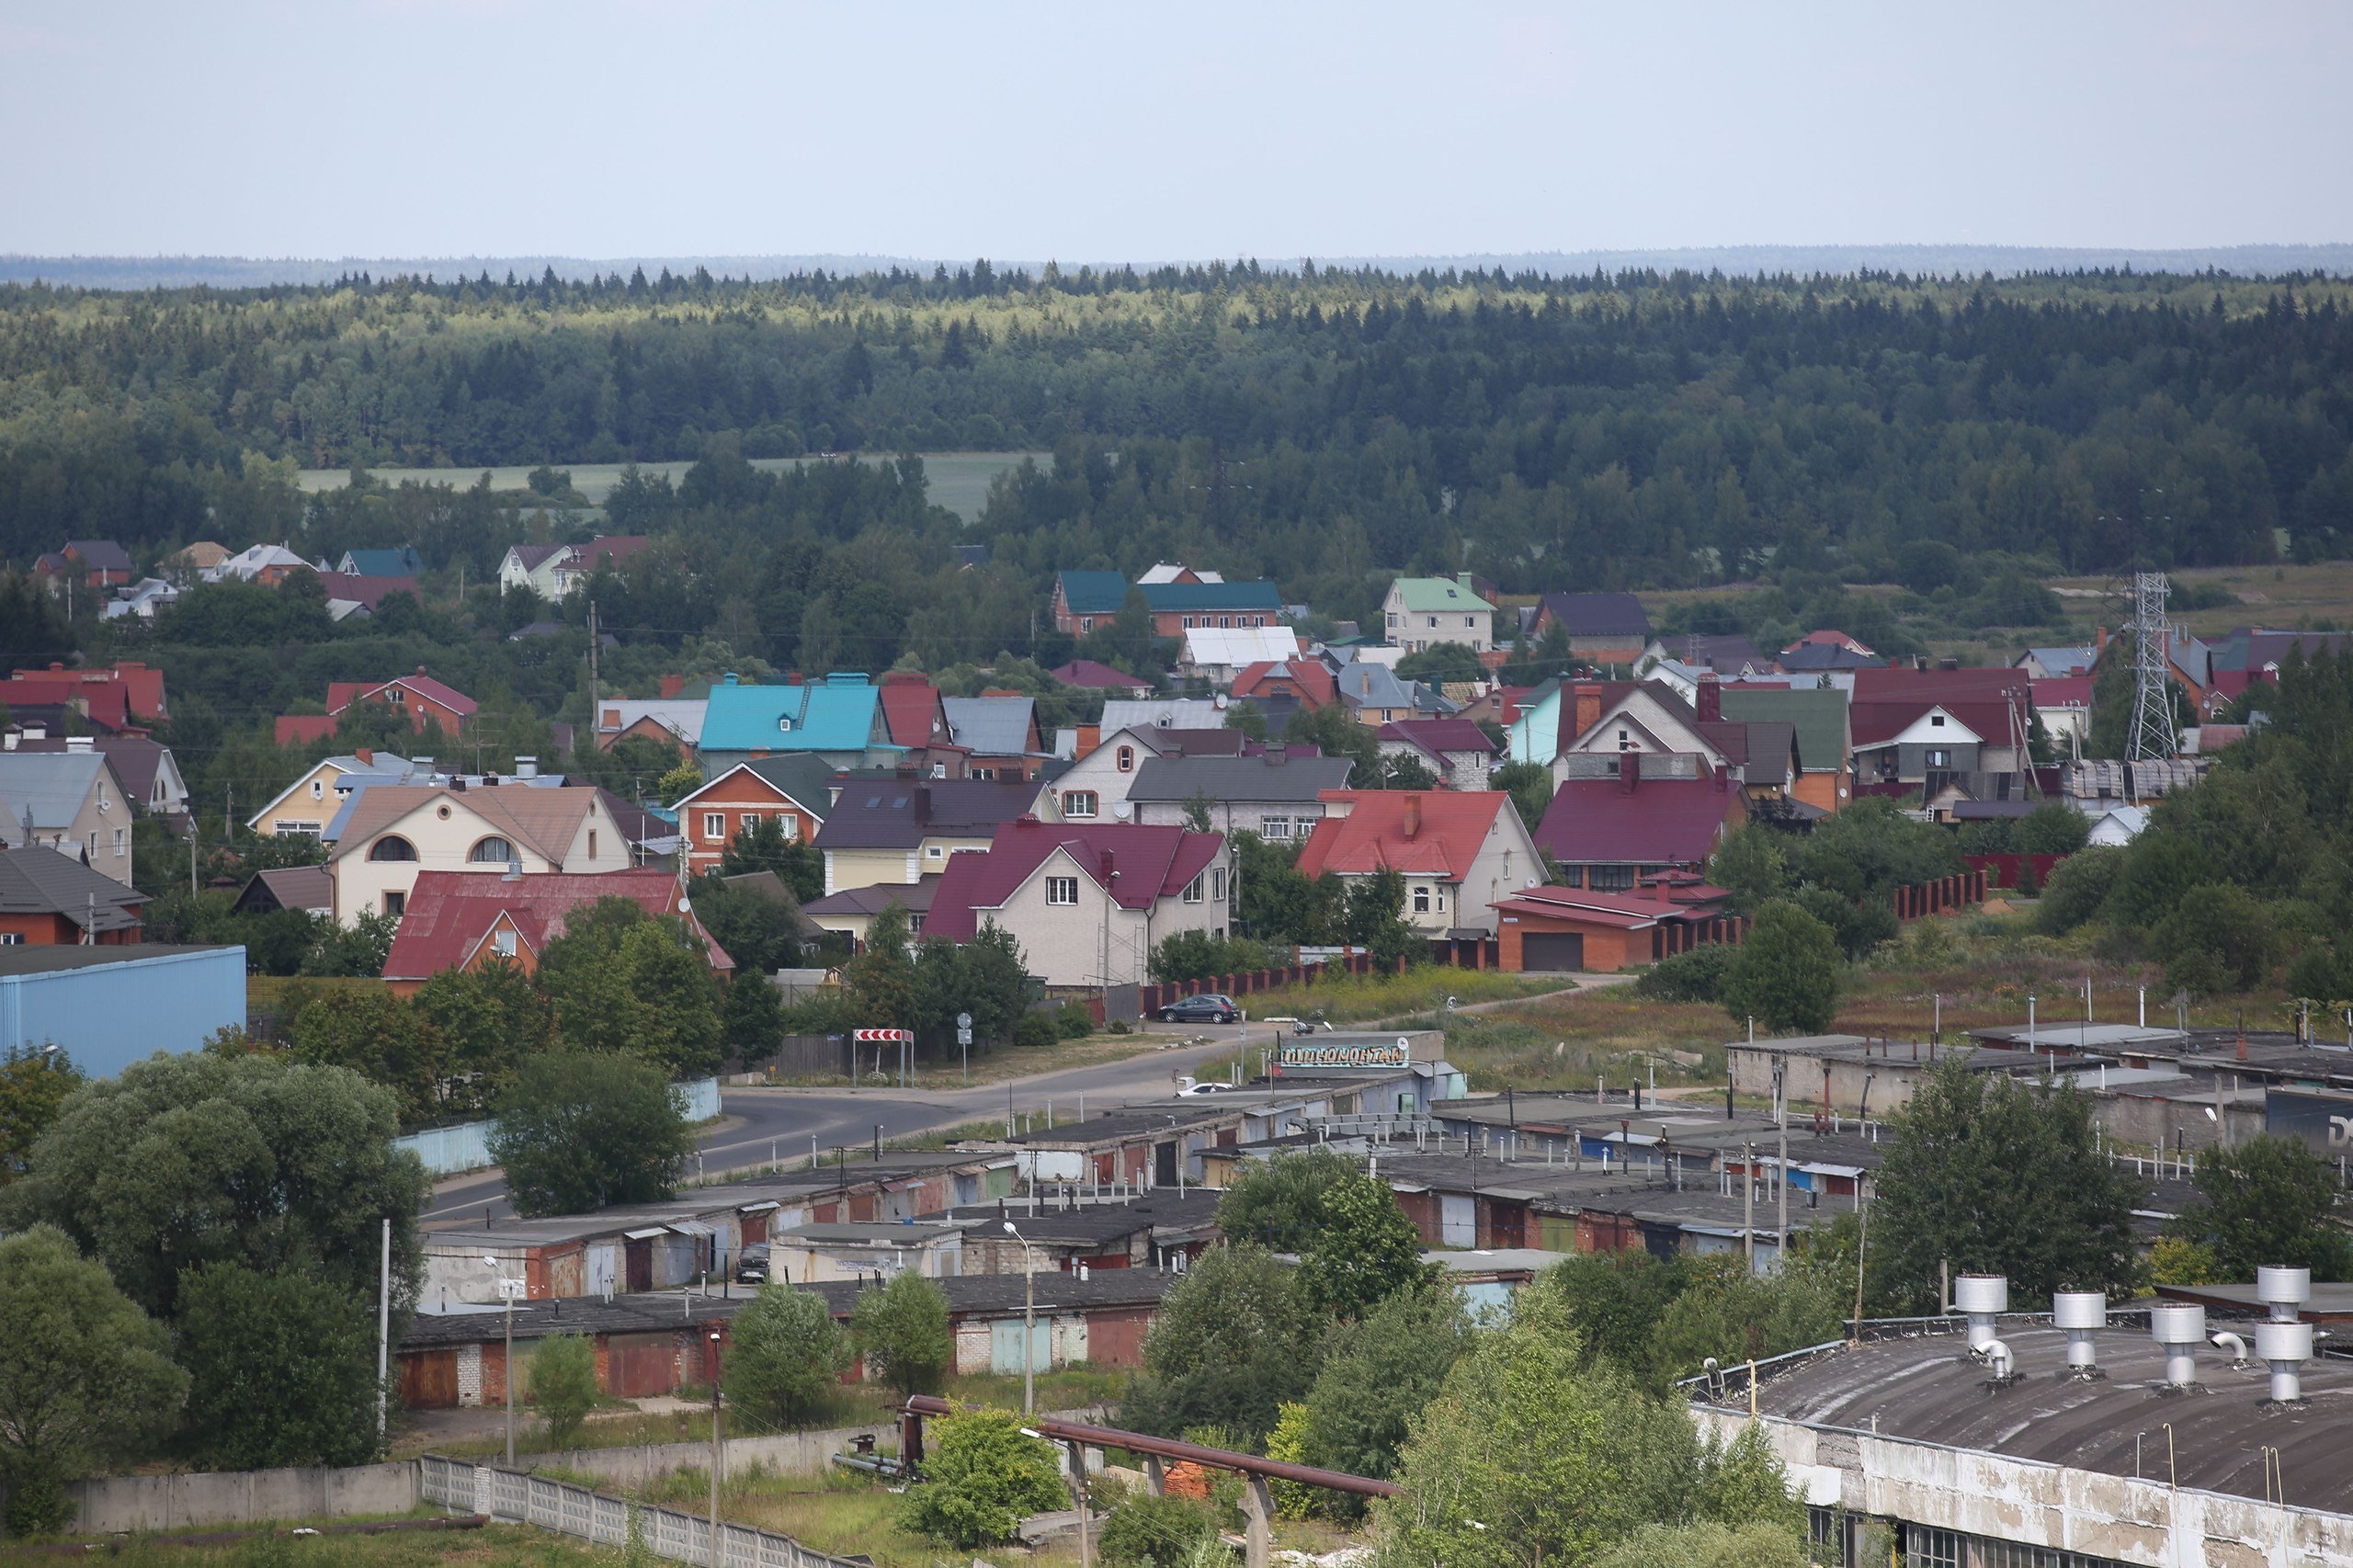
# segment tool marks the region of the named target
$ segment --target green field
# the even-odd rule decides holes
[[[995,475],[1017,466],[1025,457],[1047,458],[1048,454],[1015,452],[949,452],[923,455],[931,499],[970,523],[978,518]],[[524,490],[531,466],[515,465],[479,469],[431,468],[376,468],[369,471],[376,478],[393,485],[408,481],[470,485],[484,472],[490,474],[493,490]],[[593,504],[601,505],[630,464],[555,464],[571,474],[573,485]],[[341,487],[349,483],[347,469],[306,469],[299,472],[298,483],[305,493]],[[693,465],[685,461],[637,463],[642,472],[668,474],[675,482]],[[817,459],[751,459],[754,468],[779,471]],[[858,454],[858,460],[884,460],[890,454]]]

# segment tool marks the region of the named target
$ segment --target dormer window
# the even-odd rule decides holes
[[[778,727],[780,733],[790,733],[792,728],[792,719],[789,716],[781,716],[778,722]]]

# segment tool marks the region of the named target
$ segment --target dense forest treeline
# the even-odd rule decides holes
[[[1698,584],[1796,567],[1885,580],[1904,544],[1931,539],[2065,570],[2268,561],[2283,528],[2299,552],[2330,554],[2353,530],[2353,341],[2340,280],[2109,273],[1990,279],[1463,273],[1279,272],[1253,265],[1038,274],[966,268],[730,282],[705,275],[452,281],[347,279],[335,286],[117,293],[0,288],[0,551],[20,560],[67,537],[112,536],[141,551],[202,537],[233,545],[290,531],[280,466],[524,464],[1019,448],[1077,451],[1062,473],[1021,477],[1000,493],[977,531],[1023,573],[1185,554],[1360,605],[1371,574],[1471,566],[1512,589]]]

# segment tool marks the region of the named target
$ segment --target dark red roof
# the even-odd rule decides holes
[[[895,745],[920,748],[949,742],[949,734],[939,691],[923,674],[910,672],[896,672],[883,676],[878,689],[889,740]]]
[[[570,913],[608,897],[630,898],[653,916],[670,915],[684,917],[702,938],[714,970],[733,970],[733,962],[682,905],[687,902],[676,873],[660,868],[597,873],[535,873],[510,881],[500,872],[423,871],[417,876],[382,972],[386,980],[418,981],[470,961],[504,914],[512,921],[521,940],[536,953],[563,933]]]
[[[1150,691],[1153,684],[1101,662],[1086,659],[1074,659],[1049,672],[1051,677],[1064,685],[1089,689]]]
[[[1348,803],[1347,816],[1327,816],[1316,824],[1299,857],[1297,868],[1311,880],[1322,874],[1359,875],[1389,869],[1459,881],[1467,876],[1495,822],[1498,811],[1510,811],[1509,797],[1499,791],[1375,791],[1336,790],[1324,792],[1326,801]]]
[[[1209,866],[1222,849],[1224,835],[1170,826],[1051,824],[1026,818],[999,827],[989,852],[951,855],[934,897],[924,935],[967,941],[977,933],[983,915],[1001,906],[1060,849],[1067,848],[1080,873],[1103,886],[1108,877],[1114,898],[1123,908],[1144,909],[1160,898],[1176,895]]]
[[[1337,679],[1332,671],[1318,660],[1304,655],[1282,660],[1257,661],[1245,666],[1234,678],[1231,694],[1237,699],[1260,695],[1263,689],[1288,678],[1301,695],[1320,705],[1327,705],[1337,698]]]
[[[1462,719],[1427,719],[1392,722],[1380,726],[1379,739],[1409,742],[1437,756],[1456,752],[1475,752],[1492,755],[1498,748],[1475,722]]]
[[[1699,918],[1693,911],[1675,903],[1631,895],[1544,885],[1496,900],[1494,908],[1504,914],[1577,920],[1619,928],[1643,928],[1665,921]]]
[[[1619,778],[1573,778],[1562,784],[1535,833],[1536,843],[1563,865],[1613,864],[1702,864],[1717,845],[1722,831],[1738,809],[1739,794],[1720,777],[1703,776],[1698,778],[1644,778],[1631,790]]]
[[[2023,733],[2031,702],[2030,683],[2023,672],[2010,668],[1976,668],[1928,671],[1879,668],[1857,671],[1849,711],[1852,740],[1857,748],[1888,744],[1932,709],[1940,708],[1992,746],[2009,744],[2014,712]]]
[[[63,707],[81,702],[93,723],[111,732],[134,727],[127,686],[121,683],[85,681],[71,671],[61,675],[20,673],[0,683],[0,703],[14,709]]]
[[[275,719],[274,742],[278,746],[306,744],[333,735],[337,729],[338,718],[333,714],[315,715],[280,715]]]
[[[397,591],[418,595],[418,582],[414,576],[368,576],[331,572],[322,572],[315,574],[329,599],[359,602],[374,612],[383,597]]]

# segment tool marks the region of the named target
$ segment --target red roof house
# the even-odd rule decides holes
[[[879,697],[890,744],[916,749],[946,745],[953,741],[941,693],[921,672],[899,671],[884,675],[879,683]]]
[[[513,879],[466,872],[419,871],[384,967],[383,978],[397,994],[408,994],[434,974],[451,969],[471,970],[499,959],[531,973],[547,944],[563,934],[569,915],[610,896],[630,899],[654,917],[668,915],[683,919],[703,945],[714,971],[731,974],[734,963],[694,917],[676,873],[658,868],[595,873],[542,872]]]
[[[65,710],[79,711],[98,730],[111,734],[134,728],[138,722],[132,713],[130,686],[119,682],[85,681],[81,671],[64,670],[49,672],[19,672],[0,685],[0,700],[19,723],[51,717],[42,710],[54,709],[61,722]]]
[[[988,851],[950,854],[933,899],[924,935],[961,942],[973,938],[985,920],[1006,929],[1020,942],[1032,971],[1051,985],[1069,987],[1135,983],[1147,979],[1151,948],[1172,934],[1194,928],[1222,936],[1230,925],[1230,858],[1223,835],[1175,827],[1117,824],[1044,823],[1027,817],[999,825]]]
[[[54,661],[44,670],[15,670],[14,676],[79,682],[83,687],[119,685],[126,689],[129,712],[141,722],[168,717],[163,672],[138,662],[121,662],[107,666],[71,668]]]
[[[1706,926],[1716,913],[1658,898],[1546,885],[1516,894],[1500,902],[1499,967],[1508,972],[1535,971],[1610,972],[1651,961],[1664,950],[1681,950],[1694,942],[1680,934],[1663,941],[1657,934],[1662,927]]]
[[[413,576],[369,576],[333,572],[321,572],[316,574],[327,598],[331,601],[353,602],[363,606],[372,614],[386,596],[399,592],[418,595],[418,580]]]
[[[1297,868],[1311,880],[1328,873],[1347,881],[1394,869],[1406,882],[1405,920],[1416,929],[1431,935],[1496,930],[1495,901],[1544,881],[1544,865],[1507,794],[1498,791],[1370,791],[1325,790],[1322,797],[1331,813],[1317,824],[1301,852]]]
[[[1618,776],[1568,778],[1561,783],[1534,835],[1537,844],[1553,858],[1570,887],[1599,892],[1630,892],[1643,877],[1673,868],[1702,866],[1728,831],[1746,820],[1745,796],[1726,773],[1699,765],[1696,776],[1662,776],[1665,768],[1684,767],[1689,758],[1637,753],[1622,760]]]
[[[382,682],[330,682],[324,715],[282,715],[276,720],[275,739],[278,745],[301,744],[335,733],[340,715],[356,703],[371,702],[392,707],[408,716],[413,729],[421,733],[429,718],[438,723],[445,734],[453,737],[462,733],[477,708],[473,699],[429,676],[421,665],[415,674]]]
[[[1088,659],[1074,659],[1049,672],[1051,677],[1062,684],[1085,689],[1097,689],[1127,697],[1139,699],[1148,696],[1153,689],[1152,684],[1101,662]]]
[[[1301,710],[1311,712],[1337,700],[1337,680],[1332,670],[1317,659],[1304,657],[1256,662],[1245,665],[1235,676],[1232,690],[1233,698],[1289,699],[1296,700]]]

